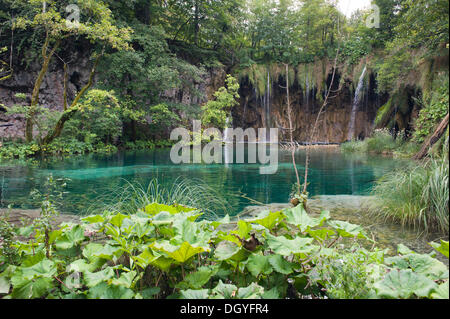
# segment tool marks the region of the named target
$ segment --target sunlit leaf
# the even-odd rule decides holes
[[[407,299],[414,296],[421,297],[429,297],[430,293],[438,286],[433,281],[422,275],[414,273],[410,270],[392,270],[387,274],[383,280],[374,284],[375,289],[380,297],[397,299],[402,298]]]
[[[254,277],[258,277],[261,274],[268,275],[273,272],[273,269],[269,261],[269,256],[265,256],[257,254],[253,254],[248,258],[246,266],[249,271]]]
[[[441,244],[435,243],[430,243],[431,246],[436,250],[448,258],[449,258],[449,243],[450,242],[441,240],[440,243]]]
[[[270,256],[269,257],[269,263],[271,264],[275,271],[283,274],[288,275],[292,273],[293,271],[294,265],[283,258],[283,256],[279,255],[272,255]]]
[[[209,294],[209,290],[207,289],[203,289],[201,290],[184,290],[180,291],[181,297],[180,299],[208,299]]]
[[[212,293],[215,299],[232,299],[235,295],[237,293],[238,289],[235,285],[229,284],[224,284],[220,279],[219,282],[217,286],[212,290]]]
[[[315,240],[311,238],[303,238],[297,237],[291,241],[284,236],[276,237],[269,234],[267,236],[267,241],[269,248],[273,250],[277,254],[284,256],[289,256],[292,254],[307,254],[312,252],[319,248],[311,243]]]
[[[255,283],[253,283],[249,286],[244,288],[239,288],[237,295],[238,300],[239,299],[260,299],[263,297],[261,297],[264,292],[264,288],[260,286]]]
[[[262,211],[256,218],[247,220],[249,222],[258,224],[270,230],[271,230],[281,221],[285,218],[285,215],[280,211],[278,212]]]
[[[447,280],[446,282],[438,286],[435,290],[436,291],[432,293],[431,296],[434,299],[449,299],[449,281]]]
[[[428,255],[416,254],[409,254],[409,255],[386,258],[386,264],[395,267],[399,269],[410,269],[416,273],[423,275],[433,280],[446,279],[449,273],[447,266],[438,260],[433,258]]]
[[[355,237],[363,239],[367,239],[367,237],[364,230],[361,226],[342,221],[328,221],[328,225],[332,227],[337,231],[340,236],[345,237],[353,238]]]
[[[89,289],[88,296],[89,299],[130,299],[134,297],[134,293],[132,290],[122,286],[109,285],[105,282],[102,282],[97,285]]]

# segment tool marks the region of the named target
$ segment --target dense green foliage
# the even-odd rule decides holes
[[[380,127],[407,131],[408,136],[417,128],[415,141],[420,143],[444,113],[445,95],[448,100],[448,83],[437,84],[437,75],[444,70],[443,78],[448,77],[448,66],[443,61],[448,55],[448,0],[376,0],[380,15],[380,26],[369,25],[375,13],[372,9],[355,12],[352,17],[346,17],[338,10],[335,2],[324,0],[281,1],[261,0],[238,1],[234,0],[210,1],[191,0],[162,2],[156,1],[74,1],[80,9],[80,22],[76,27],[73,23],[66,24],[68,18],[65,9],[69,1],[46,1],[46,12],[42,11],[44,1],[20,1],[2,0],[0,8],[0,57],[2,74],[8,76],[11,70],[31,67],[33,62],[39,61],[42,75],[47,73],[48,63],[57,68],[67,67],[70,71],[74,52],[83,51],[91,56],[97,80],[92,88],[85,83],[87,89],[113,92],[119,108],[100,111],[105,124],[111,124],[116,140],[111,136],[103,138],[102,143],[117,145],[117,141],[128,142],[167,139],[170,129],[180,125],[186,126],[194,119],[202,118],[223,127],[223,113],[214,106],[216,101],[208,102],[198,89],[213,68],[220,68],[250,80],[260,96],[264,95],[268,80],[275,81],[284,73],[280,63],[290,63],[289,82],[294,85],[296,77],[303,90],[316,90],[316,98],[320,100],[327,85],[327,73],[339,47],[339,67],[341,86],[346,76],[354,77],[359,65],[365,64],[375,72],[378,94],[390,94],[389,100],[379,112]],[[27,115],[27,138],[30,143],[31,127],[35,125],[57,136],[68,134],[65,125],[75,127],[82,118],[76,110],[80,101],[68,101],[69,112],[35,115],[41,111],[38,98],[39,77],[36,81],[31,103],[21,113]],[[415,107],[424,110],[416,123],[408,123],[411,110],[405,103],[405,98],[395,99],[406,94],[410,98],[416,98]],[[83,119],[85,135],[91,134],[102,140],[93,123],[86,123],[87,116]],[[180,94],[198,98],[200,105],[181,99]],[[36,136],[36,140],[51,143],[53,136]],[[81,98],[87,93],[82,88],[76,88]],[[77,138],[81,143],[85,138]]]
[[[342,144],[341,149],[343,152],[354,153],[367,153],[393,155],[396,157],[412,157],[419,149],[420,145],[412,141],[406,140],[404,132],[402,132],[396,136],[384,128],[383,130],[375,130],[372,136],[362,141],[358,141],[356,140]]]
[[[414,226],[416,229],[428,231],[438,231],[444,234],[448,234],[449,228],[449,165],[448,158],[441,160],[433,160],[429,163],[420,165],[414,165],[417,167],[407,167],[401,170],[388,174],[378,181],[373,191],[377,199],[374,211],[391,220],[397,221],[404,225]]]
[[[4,298],[107,298],[138,299],[156,298],[225,299],[270,298],[304,298],[310,296],[317,298],[448,298],[448,268],[430,255],[417,254],[399,245],[399,255],[389,258],[385,251],[378,249],[366,250],[358,241],[370,241],[361,227],[346,222],[331,220],[329,212],[324,212],[318,217],[309,216],[302,206],[277,212],[266,211],[253,218],[232,223],[228,216],[219,221],[199,220],[203,212],[180,205],[148,204],[134,214],[107,213],[85,217],[80,224],[67,223],[55,226],[50,222],[55,215],[54,197],[47,197],[43,203],[41,217],[30,224],[17,229],[1,219],[0,230],[2,236],[0,262],[0,295]],[[353,247],[342,248],[336,244],[347,238],[354,239]],[[432,245],[448,257],[448,242]]]
[[[222,87],[214,94],[215,100],[210,101],[203,106],[202,124],[206,127],[212,127],[222,129],[226,127],[226,121],[233,107],[239,103],[235,100],[239,98],[238,89],[239,91],[239,84],[236,79],[229,75],[226,80],[227,87]]]

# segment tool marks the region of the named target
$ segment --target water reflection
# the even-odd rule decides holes
[[[196,178],[220,191],[234,209],[228,214],[236,214],[250,204],[249,200],[237,195],[243,194],[261,203],[287,202],[292,186],[295,182],[295,176],[292,166],[290,152],[280,150],[278,155],[279,161],[278,173],[271,175],[259,175],[260,163],[248,163],[248,147],[245,146],[245,163],[235,164],[237,153],[225,148],[224,155],[224,164],[187,164],[175,165],[171,163],[168,150],[160,150],[129,152],[123,152],[108,156],[93,154],[86,156],[75,156],[70,158],[25,162],[8,162],[0,164],[0,203],[3,208],[10,204],[19,208],[30,208],[35,206],[29,197],[30,191],[34,188],[41,189],[45,178],[50,174],[56,177],[62,177],[71,179],[68,185],[66,198],[63,203],[64,212],[76,213],[85,211],[93,201],[125,185],[127,181],[138,182],[144,185],[156,177],[165,185],[170,186],[178,177]],[[404,165],[406,161],[376,156],[344,155],[337,149],[314,149],[311,153],[309,191],[311,195],[364,195],[369,193],[375,180],[387,172]],[[296,160],[300,175],[304,174],[305,151],[301,150],[296,153]]]

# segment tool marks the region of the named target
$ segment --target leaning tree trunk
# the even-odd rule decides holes
[[[26,121],[25,134],[26,142],[30,143],[33,139],[33,132],[34,120],[36,111],[39,101],[39,93],[44,77],[48,70],[51,59],[54,54],[60,43],[60,40],[57,41],[53,49],[47,54],[48,48],[49,50],[50,37],[47,32],[45,42],[42,48],[42,54],[44,61],[41,69],[35,83],[32,94],[30,107],[28,112]]]
[[[101,55],[96,59],[96,60],[92,69],[90,75],[88,82],[81,90],[77,95],[71,105],[61,116],[55,126],[47,135],[43,140],[42,144],[47,145],[51,143],[54,139],[60,136],[64,127],[65,123],[73,117],[78,111],[77,105],[80,99],[88,89],[92,86],[96,69]]]
[[[430,148],[441,138],[449,124],[449,114],[447,114],[447,115],[442,121],[437,128],[431,137],[426,140],[421,149],[413,158],[419,160],[424,158],[428,153]]]

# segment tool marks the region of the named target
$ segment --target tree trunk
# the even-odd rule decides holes
[[[87,84],[83,87],[74,100],[69,108],[62,115],[58,121],[53,129],[47,135],[43,140],[43,145],[47,145],[51,143],[54,139],[60,136],[64,127],[65,123],[73,117],[73,115],[79,110],[76,107],[80,99],[88,89],[92,86],[95,73],[101,54],[96,60],[90,74],[89,80]]]
[[[430,148],[441,138],[449,124],[449,114],[447,114],[447,115],[441,122],[431,137],[426,140],[421,149],[413,158],[419,160],[425,158],[428,153]]]
[[[33,133],[34,119],[36,111],[37,106],[39,102],[39,93],[44,77],[48,70],[51,59],[59,45],[60,41],[58,40],[51,52],[47,55],[47,51],[49,46],[50,38],[48,34],[47,34],[45,42],[42,49],[42,54],[44,61],[40,72],[34,86],[32,94],[30,108],[27,115],[26,123],[26,127],[25,134],[26,142],[29,143],[33,140]]]

